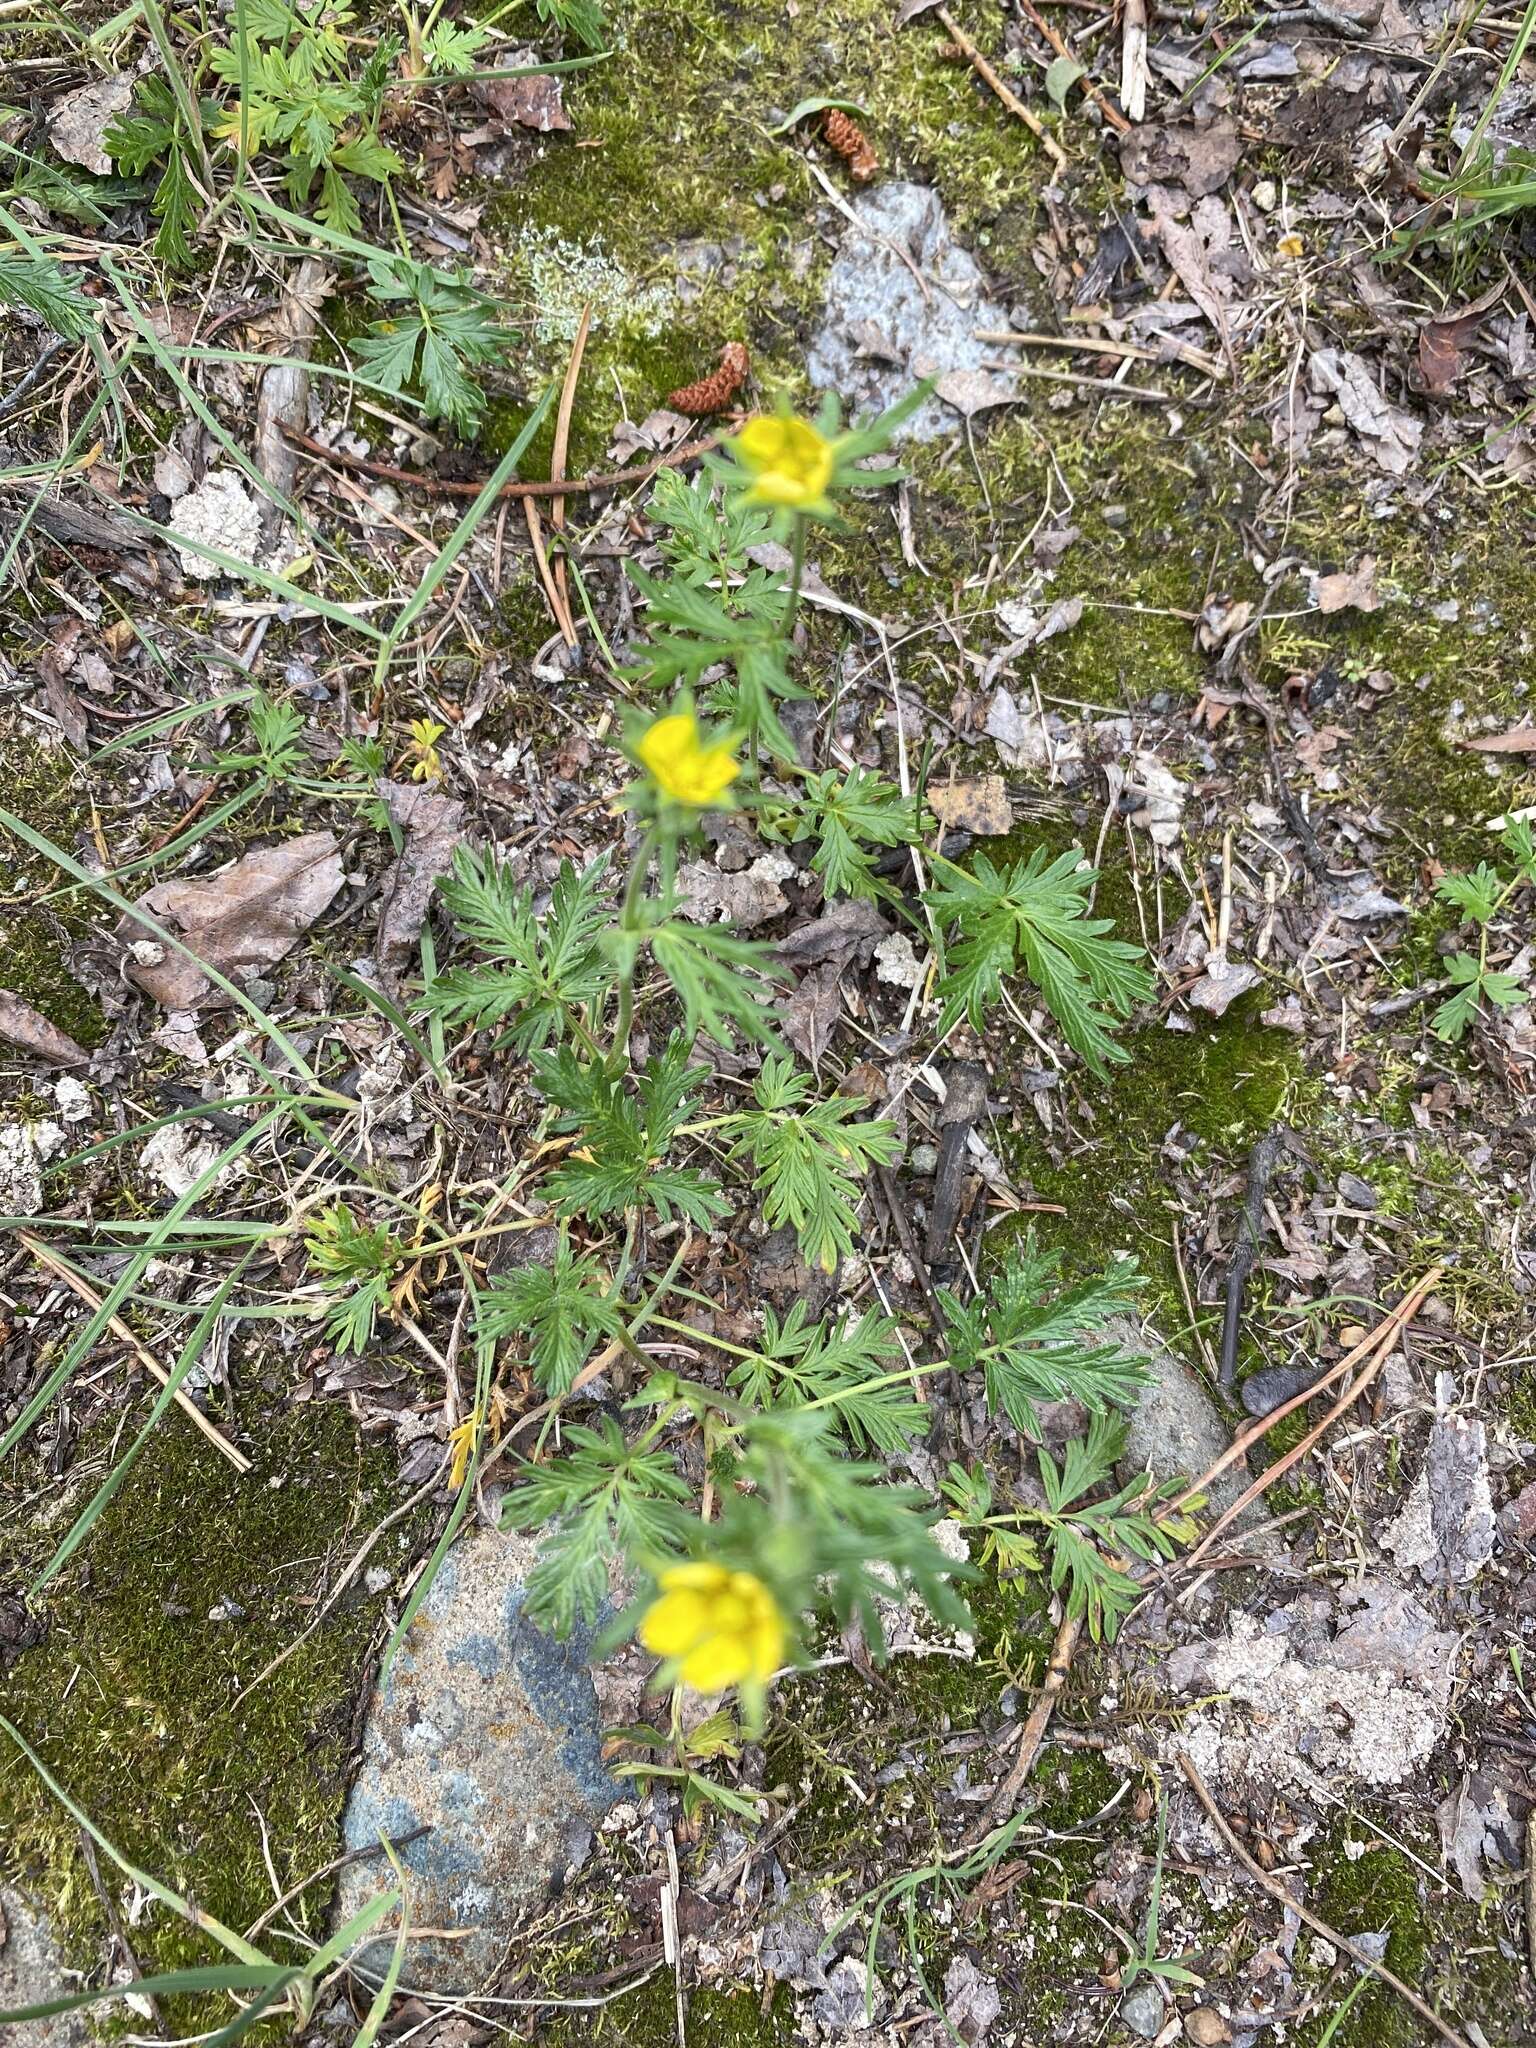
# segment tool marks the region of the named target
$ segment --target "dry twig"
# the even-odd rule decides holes
[[[975,44],[958,25],[948,7],[941,5],[935,10],[937,17],[956,46],[1007,109],[1017,117],[1039,141],[1059,170],[1066,171],[1068,161],[1064,152],[1039,119],[1018,97],[999,75]]]
[[[1452,2048],[1470,2048],[1470,2043],[1395,1973],[1297,1899],[1247,1852],[1221,1813],[1197,1767],[1187,1754],[1180,1753],[1175,1760],[1223,1842],[1252,1878],[1289,1913],[1293,1913],[1315,1931],[1385,1983]]]

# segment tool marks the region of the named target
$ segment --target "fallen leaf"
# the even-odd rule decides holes
[[[97,176],[110,176],[116,165],[104,147],[103,135],[112,122],[127,110],[133,98],[133,81],[127,76],[117,75],[81,87],[56,101],[48,119],[48,138],[58,157]]]
[[[1262,979],[1261,971],[1249,963],[1228,961],[1221,953],[1213,952],[1207,957],[1205,974],[1187,992],[1187,1000],[1193,1006],[1214,1017],[1220,1018],[1237,998],[1259,984]]]
[[[840,972],[856,959],[866,965],[878,940],[890,928],[876,907],[863,899],[850,898],[837,900],[817,919],[782,939],[775,950],[780,961],[798,971],[833,963]]]
[[[678,877],[682,914],[692,922],[704,924],[722,920],[749,930],[783,914],[790,906],[779,885],[797,874],[794,862],[778,851],[763,854],[742,871],[723,871],[707,861],[695,861],[683,869]]]
[[[35,1057],[51,1065],[65,1067],[85,1064],[90,1056],[70,1036],[55,1026],[31,1005],[11,991],[0,987],[0,1036]]]
[[[1365,360],[1353,352],[1328,348],[1315,351],[1308,364],[1308,380],[1313,391],[1334,397],[1347,424],[1367,445],[1383,469],[1394,475],[1404,475],[1416,457],[1424,430],[1423,422],[1384,399]]]
[[[1001,836],[1011,831],[1014,821],[1003,778],[997,775],[986,775],[936,786],[930,785],[926,793],[928,806],[944,826],[984,836]]]
[[[1351,608],[1368,613],[1379,609],[1382,601],[1375,585],[1376,557],[1368,555],[1362,557],[1353,570],[1320,576],[1313,580],[1313,594],[1318,610],[1326,615]]]
[[[1492,754],[1536,752],[1536,726],[1528,723],[1497,733],[1462,740],[1461,744],[1467,749]]]
[[[390,992],[397,990],[400,965],[412,952],[420,936],[437,879],[449,869],[463,832],[464,803],[420,784],[381,780],[378,786],[394,823],[406,834],[403,849],[384,880],[383,901],[374,956],[381,980]]]
[[[285,956],[334,899],[343,884],[343,867],[334,834],[321,830],[250,852],[223,872],[205,880],[171,880],[155,885],[138,900],[139,906],[177,933],[191,952],[229,979],[274,964]],[[127,916],[119,924],[117,938],[131,954],[129,976],[168,1011],[187,1011],[220,1005],[228,1000],[191,959],[151,940],[142,924]]]
[[[1126,179],[1137,184],[1181,187],[1194,200],[1218,191],[1225,184],[1242,157],[1244,145],[1232,120],[1220,118],[1202,126],[1169,124],[1140,127],[1121,141],[1121,161]]]
[[[1466,364],[1466,347],[1484,318],[1502,298],[1507,287],[1501,279],[1477,299],[1454,312],[1440,315],[1428,322],[1419,330],[1418,343],[1419,368],[1425,392],[1432,396],[1445,396],[1453,389]]]
[[[986,410],[1017,402],[1019,394],[1012,382],[1005,377],[992,375],[981,368],[948,371],[935,379],[934,390],[940,398],[968,419]]]
[[[780,1014],[781,1029],[788,1043],[805,1058],[814,1071],[819,1070],[819,1060],[831,1041],[841,1017],[842,1003],[840,983],[841,969],[834,961],[807,972],[783,1005]]]
[[[563,106],[563,81],[557,76],[545,74],[478,82],[475,92],[497,120],[542,133],[571,130],[572,123]]]
[[[1181,225],[1165,213],[1159,213],[1152,224],[1167,259],[1191,299],[1215,330],[1229,359],[1232,355],[1232,339],[1225,298],[1211,266],[1206,244],[1194,228]]]
[[[43,682],[49,709],[69,743],[77,753],[84,755],[90,750],[85,709],[76,691],[66,678],[76,659],[75,644],[83,630],[81,620],[70,619],[53,644],[42,652],[38,661],[38,670]]]

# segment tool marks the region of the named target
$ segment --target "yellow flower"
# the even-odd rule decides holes
[[[714,1693],[742,1683],[762,1687],[782,1663],[786,1640],[785,1620],[769,1587],[754,1575],[703,1561],[674,1566],[659,1574],[660,1596],[650,1605],[639,1626],[640,1641],[653,1654],[676,1661],[680,1682],[700,1693]]]
[[[436,780],[442,775],[441,763],[436,744],[446,731],[445,726],[429,718],[423,718],[411,722],[409,729],[410,739],[406,752],[412,761],[411,778],[419,781]]]
[[[826,492],[835,472],[835,444],[811,424],[796,417],[782,414],[761,416],[749,421],[731,443],[739,461],[753,479],[744,495],[748,500],[803,512],[828,510]]]
[[[725,745],[705,745],[692,712],[673,712],[654,721],[636,745],[636,756],[665,796],[682,805],[703,809],[718,801],[738,773],[740,765]]]

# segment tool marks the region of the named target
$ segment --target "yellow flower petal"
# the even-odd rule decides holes
[[[649,1607],[641,1622],[639,1633],[642,1644],[656,1656],[683,1656],[708,1636],[712,1625],[710,1603],[701,1592],[681,1588],[666,1593]]]
[[[753,478],[746,495],[752,500],[804,511],[821,506],[836,467],[833,444],[808,422],[790,416],[765,415],[748,422],[733,442],[738,458]]]
[[[695,808],[705,808],[718,799],[739,773],[739,764],[725,746],[705,746],[692,712],[670,713],[652,723],[635,748],[639,759],[663,793],[674,801]]]
[[[713,1635],[684,1657],[680,1671],[683,1683],[701,1693],[714,1693],[738,1683],[747,1676],[751,1668],[750,1648],[741,1637],[726,1635]]]

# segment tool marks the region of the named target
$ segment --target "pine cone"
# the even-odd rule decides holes
[[[870,182],[880,168],[878,158],[860,126],[847,113],[833,107],[824,113],[823,134],[830,148],[846,162],[851,176],[858,183]]]
[[[716,413],[726,408],[742,389],[750,370],[750,359],[746,346],[733,340],[722,349],[720,367],[704,378],[669,393],[667,405],[676,412],[699,415]]]

